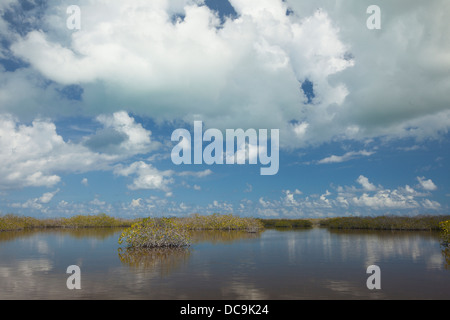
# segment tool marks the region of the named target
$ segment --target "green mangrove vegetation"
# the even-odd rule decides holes
[[[445,220],[447,221],[441,221],[439,225],[440,225],[441,231],[441,251],[443,256],[445,260],[445,268],[448,269],[450,268],[450,220]]]
[[[35,228],[39,228],[46,227],[50,223],[47,221],[38,219],[30,217],[24,217],[11,214],[0,216],[0,231],[6,231],[21,230]]]
[[[310,220],[304,219],[259,219],[262,224],[265,228],[309,228],[313,226],[313,224]]]
[[[380,230],[430,230],[437,231],[441,230],[440,222],[448,220],[450,216],[387,216],[365,217],[341,217],[325,219],[319,225],[332,229],[357,229]]]
[[[439,224],[440,228],[442,232],[441,235],[443,244],[447,246],[449,246],[450,242],[450,220],[446,220],[448,221],[441,221]]]
[[[223,214],[223,215],[215,213],[211,215],[204,215],[194,214],[189,216],[185,218],[179,218],[180,223],[188,230],[244,230],[250,232],[255,232],[259,230],[263,229],[263,225],[259,219],[246,217],[241,217],[235,216],[231,214]]]
[[[129,247],[139,248],[146,247],[152,248],[157,247],[184,247],[190,245],[190,240],[188,232],[176,218],[144,218],[122,232],[119,238],[118,244],[127,243]]]
[[[78,215],[68,218],[62,218],[61,221],[62,226],[66,227],[79,228],[90,228],[113,227],[126,227],[131,225],[132,220],[127,220],[109,216],[103,213],[96,215]]]
[[[78,215],[68,218],[52,218],[40,219],[32,217],[9,214],[0,216],[0,231],[28,230],[32,229],[49,228],[83,228],[106,227],[126,227],[131,225],[133,221],[132,220],[120,219],[102,213],[95,215]]]

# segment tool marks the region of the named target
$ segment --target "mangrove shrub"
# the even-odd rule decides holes
[[[145,218],[140,221],[135,223],[130,227],[123,231],[119,238],[119,244],[126,243],[131,247],[177,247],[190,246],[190,238],[185,228],[174,218]]]
[[[443,243],[447,245],[448,246],[450,242],[450,220],[446,220],[448,221],[443,221],[439,224],[442,231],[442,237]]]

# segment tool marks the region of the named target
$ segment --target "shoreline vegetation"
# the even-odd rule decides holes
[[[314,226],[314,225],[313,221],[306,219],[258,219],[262,224],[265,228],[278,228],[282,229],[303,228],[310,228]]]
[[[387,216],[365,217],[344,217],[330,218],[320,221],[320,226],[332,229],[354,229],[377,230],[399,230],[422,231],[438,231],[442,230],[441,222],[450,220],[450,215],[445,215],[427,216]]]
[[[61,228],[86,228],[109,227],[129,227],[133,222],[132,220],[116,218],[107,215],[103,213],[96,215],[78,215],[67,218],[39,218],[9,214],[0,216],[0,231],[14,231],[32,229]]]
[[[441,231],[444,243],[448,245],[450,238],[450,215],[398,216],[354,217],[343,217],[316,219],[272,219],[240,217],[229,214],[221,214],[203,215],[195,214],[185,217],[174,217],[126,219],[113,217],[102,213],[95,215],[78,215],[68,218],[39,218],[15,215],[14,214],[0,215],[0,231],[12,231],[32,229],[59,228],[84,228],[119,227],[125,228],[119,239],[119,243],[128,243],[128,246],[137,247],[173,247],[188,246],[190,242],[189,232],[197,230],[241,230],[252,233],[271,228],[288,230],[289,229],[320,227],[332,229],[396,230],[433,231]]]

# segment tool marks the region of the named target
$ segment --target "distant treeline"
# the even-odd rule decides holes
[[[273,219],[251,218],[241,218],[231,215],[222,215],[218,214],[208,215],[200,215],[196,214],[183,218],[177,218],[178,222],[186,229],[195,230],[233,230],[271,228],[309,228],[315,225],[332,229],[360,229],[383,230],[442,230],[446,226],[448,234],[450,215],[418,216],[387,216],[365,217],[341,217],[321,219]],[[78,228],[101,227],[129,227],[141,219],[125,219],[113,217],[103,213],[95,215],[78,215],[67,218],[39,218],[15,215],[11,214],[0,216],[0,231],[32,229],[35,228]],[[442,224],[445,220],[448,224]]]
[[[366,217],[341,217],[325,219],[320,222],[320,225],[332,229],[359,229],[382,230],[441,230],[442,222],[450,219],[450,215],[438,215],[434,216],[388,216]]]
[[[14,214],[8,214],[0,217],[0,231],[23,230],[41,228],[77,228],[100,227],[128,227],[134,222],[131,220],[121,219],[109,216],[103,213],[96,215],[78,215],[68,218],[49,218],[41,219],[33,217],[13,215]]]
[[[20,230],[42,228],[79,228],[102,227],[130,227],[134,224],[143,220],[148,219],[159,221],[167,218],[149,218],[126,219],[118,218],[107,215],[104,212],[96,215],[78,215],[67,218],[39,218],[9,214],[0,216],[0,231]],[[194,214],[186,217],[168,218],[184,229],[189,230],[239,230],[256,231],[264,228],[259,219],[247,217],[243,218],[228,214],[223,215],[219,214],[205,215]]]
[[[304,219],[259,219],[265,228],[309,228],[313,226],[312,222],[308,220]]]

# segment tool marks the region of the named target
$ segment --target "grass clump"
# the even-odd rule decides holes
[[[126,243],[131,247],[138,248],[171,247],[182,247],[190,245],[190,238],[185,228],[174,218],[144,218],[123,231],[119,238],[119,244]]]
[[[382,230],[440,230],[440,222],[450,218],[450,216],[417,216],[413,217],[407,216],[378,216],[376,217],[344,217],[332,218],[324,220],[320,225],[333,229],[359,229]]]

